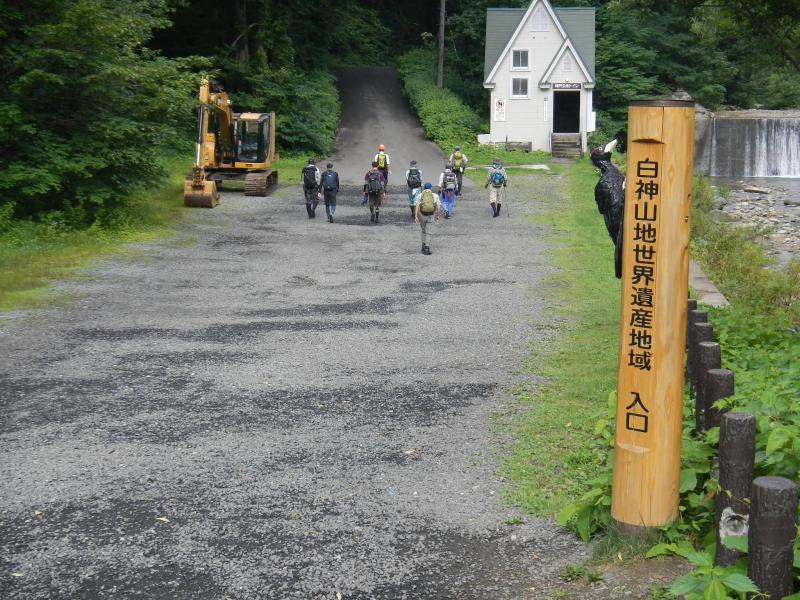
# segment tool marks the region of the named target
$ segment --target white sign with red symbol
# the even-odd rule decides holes
[[[506,98],[499,97],[495,99],[494,106],[494,121],[506,121]]]

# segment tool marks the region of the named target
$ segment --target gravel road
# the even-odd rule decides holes
[[[532,175],[512,191],[512,216],[492,219],[482,189],[469,191],[457,202],[454,218],[435,226],[431,257],[420,254],[419,228],[410,223],[404,197],[394,194],[373,227],[354,185],[342,191],[336,223],[307,219],[299,187],[282,187],[265,200],[227,191],[219,208],[190,210],[178,236],[136,248],[133,257],[100,263],[81,278],[60,285],[74,299],[66,305],[9,319],[0,331],[0,597],[7,599],[127,598],[199,599],[540,599],[561,566],[587,557],[586,548],[545,520],[526,518],[521,526],[504,523],[518,514],[500,499],[504,485],[496,473],[503,439],[491,418],[508,407],[508,387],[524,379],[519,367],[543,318],[534,290],[548,269],[536,230],[525,217],[550,191],[552,176]]]

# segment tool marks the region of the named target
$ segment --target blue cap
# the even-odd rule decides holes
[[[423,187],[425,188],[423,189],[430,189],[432,188],[432,184],[430,182],[426,182]]]
[[[412,166],[417,164],[417,160],[411,160],[410,162],[410,166],[411,164]]]

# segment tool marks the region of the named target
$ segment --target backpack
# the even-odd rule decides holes
[[[368,194],[377,194],[382,190],[382,186],[380,178],[380,174],[377,170],[372,170],[368,173],[367,178],[366,186]]]
[[[316,168],[312,165],[307,165],[303,170],[303,182],[305,189],[313,189],[317,187],[316,176]]]
[[[435,212],[435,199],[433,193],[430,189],[424,189],[421,195],[420,208],[420,212],[424,215],[429,216]]]
[[[378,168],[383,169],[387,168],[386,167],[386,154],[382,152],[378,154],[376,158],[377,158]]]
[[[411,168],[408,175],[407,180],[407,186],[412,189],[420,188],[422,184],[421,179],[421,174],[418,168]]]
[[[449,190],[453,190],[456,188],[457,178],[454,172],[444,173],[443,181],[445,189]]]
[[[459,151],[457,151],[453,153],[453,163],[454,169],[460,170],[462,165],[463,154]]]
[[[336,189],[336,174],[331,171],[325,171],[322,175],[322,180],[323,188],[328,191]]]
[[[490,175],[490,179],[492,186],[498,188],[502,186],[505,181],[505,177],[500,170],[494,170]]]

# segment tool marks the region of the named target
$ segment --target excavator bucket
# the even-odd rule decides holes
[[[210,180],[204,180],[198,185],[193,182],[191,178],[184,181],[184,205],[188,207],[202,207],[213,208],[219,204],[219,194],[215,182]]]

